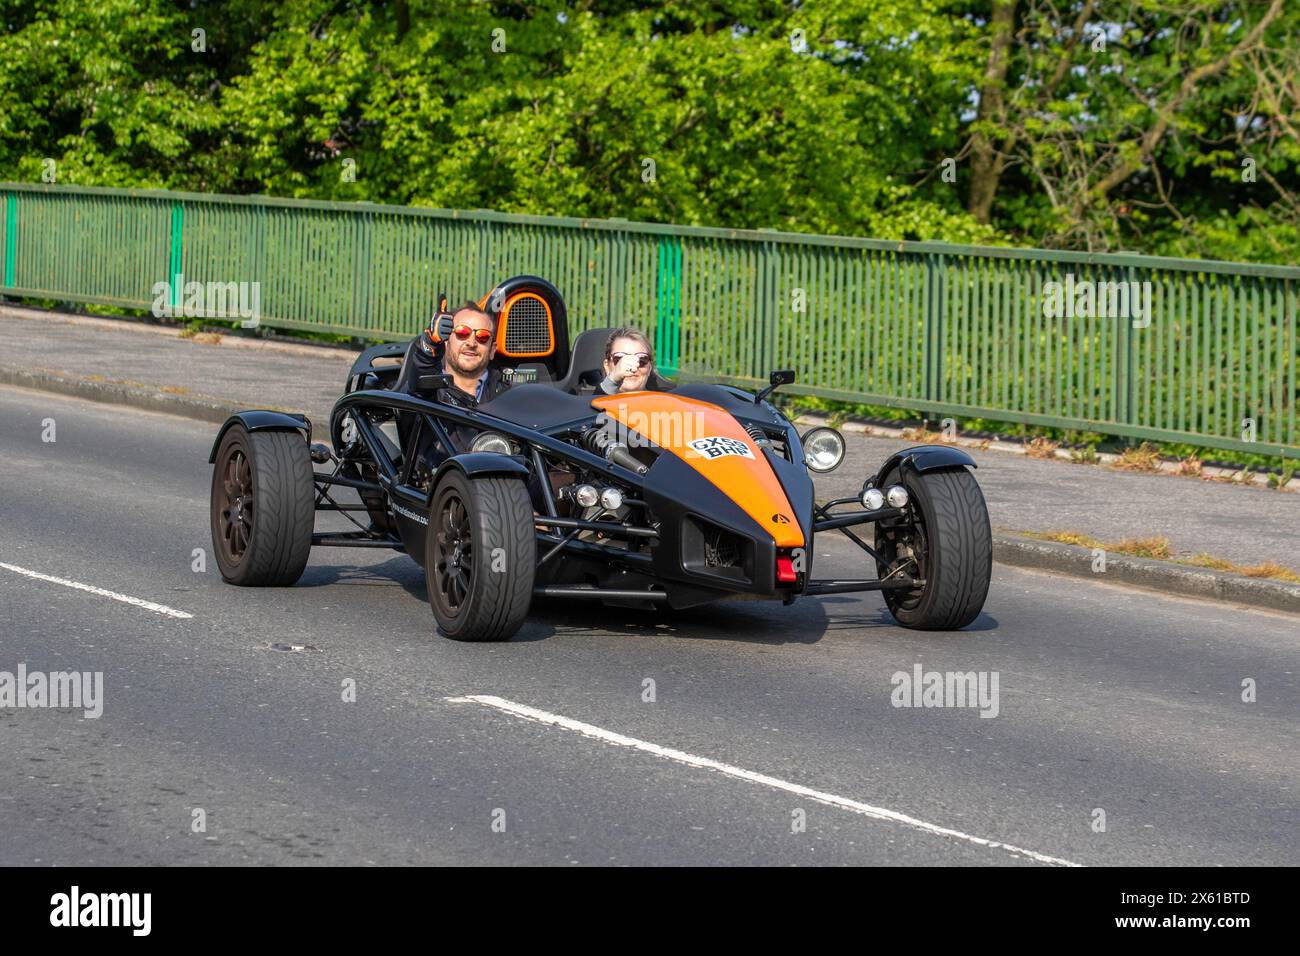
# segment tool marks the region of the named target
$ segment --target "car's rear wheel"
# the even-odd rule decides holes
[[[241,425],[234,425],[224,434],[216,456],[211,487],[211,528],[214,554],[224,580],[240,586],[290,586],[299,579],[308,560],[314,523],[314,491],[309,446],[300,433],[283,431],[248,431]]]
[[[884,477],[881,488],[901,483],[908,493],[910,518],[877,523],[875,547],[883,560],[877,562],[880,578],[908,576],[926,582],[916,589],[882,591],[890,612],[905,627],[924,630],[951,630],[966,626],[978,616],[986,599],[991,576],[992,551],[991,532],[986,503],[974,477],[965,467],[947,468],[920,473],[907,466]]]
[[[454,467],[445,471],[432,496],[426,545],[426,577],[429,600],[440,631],[450,638],[465,641],[495,641],[509,639],[525,621],[531,602],[536,565],[536,548],[532,505],[525,484],[516,478],[493,475],[469,477]]]

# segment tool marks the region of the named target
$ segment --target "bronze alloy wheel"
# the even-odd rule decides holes
[[[218,541],[224,557],[233,565],[241,561],[251,542],[254,525],[254,490],[252,470],[249,460],[241,446],[235,444],[222,464],[221,496],[218,502]]]
[[[214,555],[224,580],[242,586],[288,586],[297,581],[306,566],[312,543],[315,504],[312,465],[305,436],[296,430],[249,430],[240,423],[225,429],[214,459],[210,493],[210,523]]]
[[[536,537],[531,500],[524,481],[514,475],[488,474],[470,476],[453,466],[440,475],[430,502],[424,548],[428,599],[439,629],[446,637],[466,641],[507,640],[523,624],[530,606],[536,567]]]
[[[439,497],[436,510],[437,520],[432,547],[435,586],[431,590],[431,596],[443,614],[453,617],[461,612],[472,589],[474,580],[474,545],[469,511],[456,488],[447,488]]]

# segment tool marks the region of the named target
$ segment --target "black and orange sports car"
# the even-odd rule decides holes
[[[475,641],[508,639],[524,623],[534,595],[596,600],[619,605],[685,607],[730,598],[795,599],[833,593],[879,590],[899,624],[918,629],[956,629],[973,622],[984,604],[991,573],[991,536],[987,511],[967,454],[948,446],[917,446],[892,455],[852,497],[816,503],[812,474],[832,470],[844,457],[844,438],[825,426],[802,434],[768,398],[775,388],[795,381],[793,372],[772,372],[769,386],[754,394],[723,384],[683,384],[672,390],[592,396],[589,386],[599,378],[606,329],[586,330],[569,349],[566,312],[558,290],[541,278],[524,275],[503,283],[483,300],[497,313],[497,361],[514,379],[513,388],[475,408],[391,391],[409,345],[378,345],[359,356],[329,422],[330,445],[312,443],[308,419],[269,411],[244,411],[225,422],[212,449],[211,523],[215,551],[224,580],[237,585],[292,585],[303,572],[311,547],[375,547],[405,551],[425,568],[428,596],[439,629],[450,638]],[[876,577],[857,581],[812,577],[814,536],[841,531],[865,551]],[[315,530],[319,512],[338,512],[356,526],[347,532]],[[853,528],[874,525],[870,544]],[[411,450],[433,448],[436,465]]]

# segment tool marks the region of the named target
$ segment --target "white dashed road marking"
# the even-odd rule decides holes
[[[10,564],[0,562],[1,568],[38,580],[61,585],[108,598],[160,614],[179,619],[191,619],[193,615],[164,605],[63,578],[48,575]]]
[[[1073,862],[923,821],[889,809],[874,806],[710,759],[623,735],[605,729],[491,695],[473,695],[445,698],[450,703],[475,703],[491,707],[522,718],[570,730],[610,744],[634,749],[692,767],[710,770],[743,780],[783,791],[872,818],[897,823],[925,832],[963,841],[991,849],[998,849],[1045,864],[1073,867],[1082,865]]]

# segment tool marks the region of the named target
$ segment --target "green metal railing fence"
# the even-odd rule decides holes
[[[509,274],[536,273],[552,280],[567,298],[572,330],[628,322],[649,330],[663,366],[686,376],[754,385],[776,367],[797,369],[795,392],[916,410],[936,416],[977,417],[1300,458],[1297,418],[1300,268],[866,239],[317,201],[0,183],[2,295],[150,309],[158,281],[172,281],[172,304],[180,304],[183,282],[260,282],[261,321],[266,325],[392,340],[411,336],[429,319],[437,290],[477,297]],[[1150,283],[1150,324],[1115,318],[1045,314],[1045,288],[1071,281]]]

